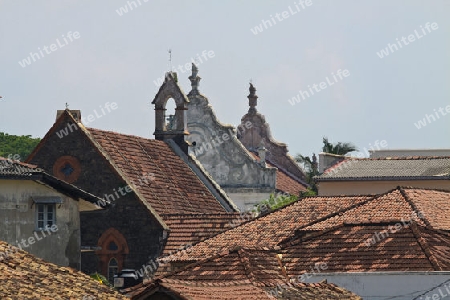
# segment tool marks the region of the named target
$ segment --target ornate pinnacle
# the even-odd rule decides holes
[[[198,88],[201,77],[198,76],[198,70],[197,66],[193,63],[192,64],[192,75],[188,77],[191,82],[191,85],[192,89],[189,94],[199,94]]]
[[[248,112],[251,113],[256,113],[257,100],[258,96],[255,94],[256,90],[256,89],[251,82],[250,85],[249,90],[250,94],[248,96],[249,101],[249,105],[250,107]]]

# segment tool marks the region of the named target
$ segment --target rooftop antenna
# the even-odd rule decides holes
[[[172,62],[171,64],[172,60],[172,50],[170,49],[168,49],[169,57],[169,70],[171,73],[172,69]]]

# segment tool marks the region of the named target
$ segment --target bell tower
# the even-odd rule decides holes
[[[189,152],[184,137],[189,134],[187,127],[187,106],[189,100],[178,84],[177,74],[174,72],[167,72],[165,78],[165,80],[162,86],[161,86],[152,103],[155,107],[155,139],[160,140],[165,140],[172,139],[178,144],[185,153]],[[174,115],[166,115],[166,105],[169,100],[174,101],[176,106]]]

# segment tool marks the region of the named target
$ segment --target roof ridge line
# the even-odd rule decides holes
[[[327,219],[356,208],[374,200],[377,199],[380,194],[372,196],[372,195],[368,196],[371,197],[360,202],[344,208],[342,208],[337,211],[331,213],[313,221],[294,229],[294,235],[295,236],[286,238],[280,241],[280,242],[276,244],[279,245],[290,242],[295,240],[297,236],[300,232],[300,230],[316,224],[326,220]],[[347,196],[348,198],[353,197],[351,196]]]
[[[312,239],[316,238],[329,233],[330,232],[338,229],[339,228],[347,226],[342,222],[343,223],[338,223],[337,225],[329,227],[324,229],[311,232],[303,239],[301,238],[300,233],[301,232],[295,232],[294,237],[292,237],[290,243],[289,241],[289,246],[282,247],[280,247],[284,250],[290,246],[295,246],[302,243],[309,241]]]
[[[404,188],[400,186],[397,186],[398,189],[405,200],[411,207],[412,208],[414,213],[416,214],[419,219],[423,220],[424,223],[428,226],[432,228],[434,228],[433,227],[426,216],[424,216],[423,212],[419,210],[413,201],[407,194]],[[421,215],[425,217],[421,218],[420,217],[420,216],[418,215]]]
[[[427,241],[421,236],[420,231],[416,222],[411,222],[410,227],[413,234],[419,245],[425,254],[428,260],[432,266],[435,270],[436,271],[443,271],[443,269],[439,264],[439,262],[434,256],[430,249],[430,247]]]

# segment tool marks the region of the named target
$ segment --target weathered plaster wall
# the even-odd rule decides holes
[[[250,85],[248,98],[250,107],[247,113],[241,119],[241,123],[238,127],[239,133],[238,137],[241,143],[248,149],[255,152],[262,144],[268,150],[266,154],[267,160],[269,161],[277,167],[297,178],[297,180],[306,181],[305,175],[299,166],[288,152],[287,145],[277,141],[272,136],[269,124],[266,121],[264,116],[256,110],[258,96],[256,94],[256,89],[251,83]],[[246,128],[246,123],[252,123],[252,128]]]
[[[0,220],[1,226],[0,235],[0,239],[16,246],[25,238],[26,248],[22,243],[22,249],[38,257],[61,266],[69,266],[80,269],[80,223],[78,207],[78,202],[58,192],[51,188],[31,180],[0,180]],[[50,231],[51,235],[46,231],[36,231],[36,205],[33,205],[32,197],[36,197],[41,196],[60,197],[63,201],[62,205],[56,204],[56,220],[57,232]],[[35,243],[29,242],[29,239]]]
[[[233,188],[225,188],[225,190],[228,195],[233,201],[239,209],[241,211],[248,211],[252,209],[254,205],[259,203],[264,200],[268,199],[273,191],[272,189],[268,189],[264,193],[264,189],[258,188],[260,189],[255,189]]]
[[[208,172],[223,189],[253,188],[258,192],[267,193],[267,190],[275,192],[276,174],[276,169],[262,166],[249,154],[245,148],[237,138],[235,129],[230,125],[226,125],[219,122],[207,98],[200,94],[197,89],[199,78],[196,74],[190,77],[194,89],[188,94],[189,101],[187,113],[187,122],[189,134],[186,139],[193,145],[190,149],[190,153],[194,154]],[[234,201],[237,200],[232,197],[229,197]],[[254,200],[261,201],[259,198]]]

